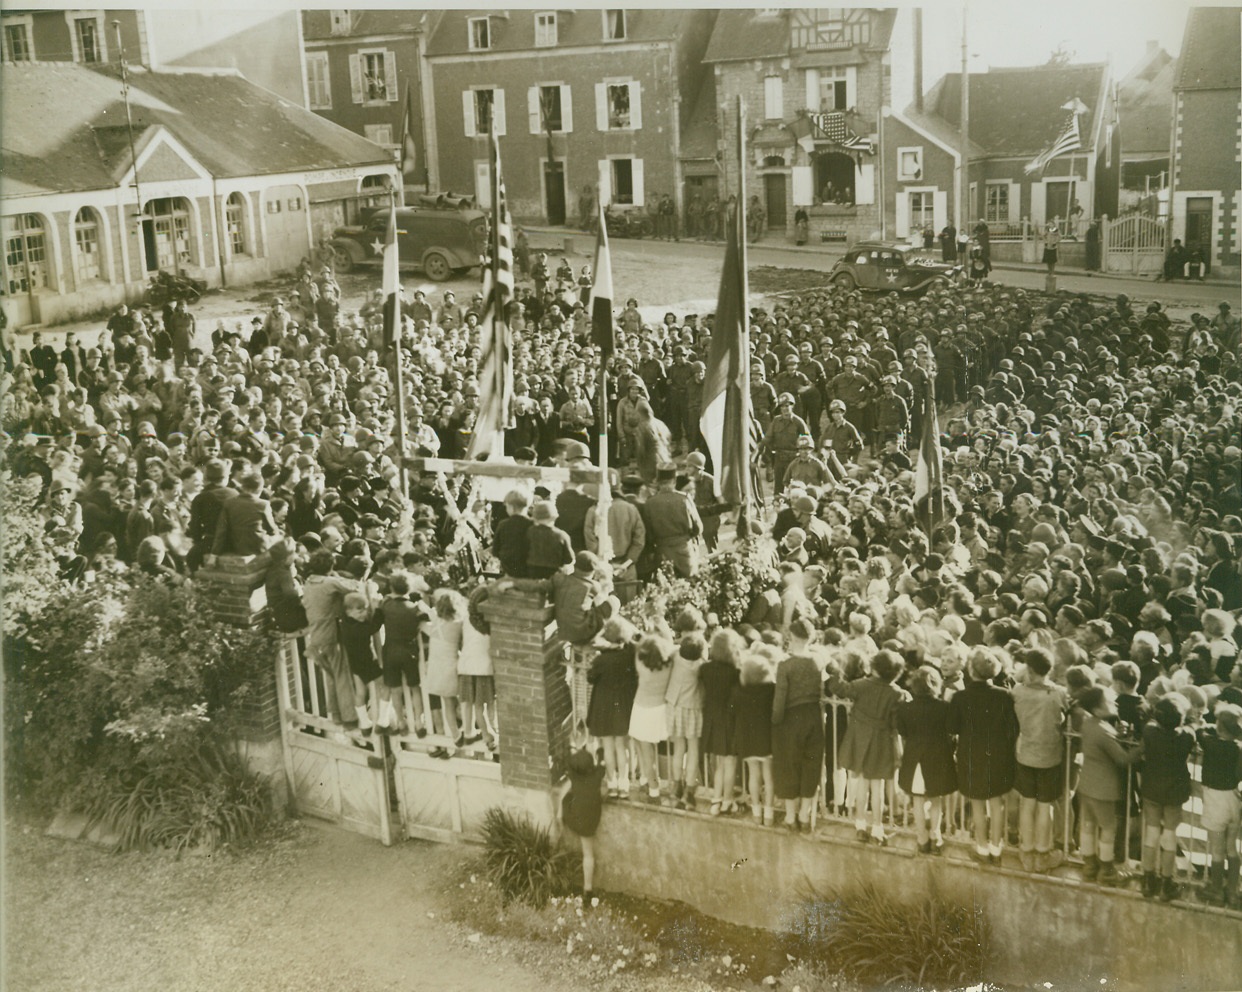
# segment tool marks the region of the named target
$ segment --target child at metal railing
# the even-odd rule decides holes
[[[785,825],[795,833],[811,829],[823,758],[824,740],[822,706],[823,681],[819,668],[809,654],[815,630],[807,620],[798,618],[791,622],[788,638],[788,655],[777,667],[772,717],[773,731],[773,773],[775,797],[784,801],[786,814]]]
[[[1242,818],[1242,798],[1239,793],[1242,767],[1242,707],[1218,701],[1214,708],[1215,724],[1199,730],[1198,739],[1202,754],[1202,790],[1203,806],[1201,824],[1208,833],[1208,846],[1211,859],[1207,885],[1201,894],[1208,904],[1238,906],[1241,896],[1238,890],[1239,870],[1238,840]]]
[[[1020,658],[1024,666],[1023,678],[1011,691],[1019,729],[1015,752],[1016,767],[1015,786],[1020,796],[1019,830],[1020,858],[1024,870],[1046,872],[1060,864],[1066,854],[1059,849],[1053,849],[1052,807],[1062,793],[1064,742],[1062,734],[1067,698],[1064,689],[1046,681],[1054,663],[1051,653],[1038,647],[1022,651]]]
[[[732,629],[721,629],[714,634],[710,642],[707,662],[699,668],[699,677],[703,690],[703,724],[701,741],[703,753],[714,757],[710,814],[731,813],[736,807],[733,797],[736,774],[736,760],[732,738],[732,706],[733,692],[739,681],[739,672],[745,645],[742,636]]]
[[[950,712],[949,703],[942,698],[943,683],[941,672],[929,665],[923,665],[911,675],[907,686],[913,699],[900,705],[896,713],[896,725],[903,742],[898,782],[902,790],[914,798],[915,828],[919,854],[940,854],[944,845],[942,832],[945,798],[956,790],[957,784],[954,763],[954,741],[949,729]]]
[[[707,653],[707,644],[701,632],[691,631],[682,635],[675,657],[665,698],[669,708],[670,738],[672,745],[671,767],[672,797],[676,808],[694,810],[695,796],[699,781],[700,751],[700,739],[703,727],[703,689],[699,679],[699,671]]]
[[[747,654],[742,664],[739,686],[734,690],[733,703],[734,726],[733,737],[737,755],[745,764],[752,816],[756,825],[772,826],[774,822],[773,762],[772,751],[772,706],[775,693],[775,667],[781,655],[779,650],[768,645],[755,645]]]
[[[1142,792],[1144,832],[1142,854],[1143,881],[1142,891],[1145,898],[1159,897],[1166,902],[1177,898],[1181,891],[1174,878],[1177,841],[1176,831],[1182,821],[1183,807],[1191,793],[1191,779],[1188,762],[1195,745],[1194,734],[1183,724],[1190,705],[1185,697],[1171,691],[1156,701],[1152,708],[1152,719],[1143,730]]]
[[[872,658],[870,674],[862,679],[847,682],[837,672],[830,673],[827,683],[831,695],[854,700],[849,723],[841,750],[841,763],[850,774],[850,799],[858,840],[865,844],[869,839],[883,846],[888,843],[883,823],[885,787],[896,771],[899,753],[896,720],[897,709],[909,696],[894,684],[904,670],[904,661],[892,650],[881,650]]]
[[[1113,724],[1117,716],[1114,692],[1102,686],[1092,686],[1078,697],[1078,706],[1086,714],[1081,725],[1082,762],[1077,792],[1080,814],[1080,853],[1084,862],[1082,880],[1108,886],[1123,884],[1125,877],[1115,865],[1118,809],[1126,794],[1126,775],[1130,766],[1141,758],[1141,749],[1123,745]]]

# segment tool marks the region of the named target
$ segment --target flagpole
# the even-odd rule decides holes
[[[745,154],[746,150],[744,102],[740,94],[737,98],[738,133],[738,203],[734,218],[738,242],[740,309],[739,321],[740,331],[739,357],[740,397],[737,414],[740,421],[738,428],[740,443],[746,445],[746,463],[750,464],[750,363],[747,246]],[[742,500],[738,510],[737,533],[739,541],[749,540],[752,493],[750,485],[742,484]]]
[[[394,296],[390,315],[386,315],[385,319],[391,319],[392,325],[386,330],[393,350],[393,358],[395,401],[395,423],[399,456],[397,460],[400,486],[403,497],[409,497],[407,458],[407,445],[401,338],[402,334],[402,319],[400,294],[399,289]],[[394,253],[398,252],[396,224],[396,190],[390,190],[390,221],[392,244],[391,249]],[[399,260],[397,268],[399,286]]]
[[[493,309],[493,349],[499,341],[507,344],[507,330],[506,317],[498,291],[500,272],[500,166],[498,140],[495,130],[494,113],[489,128],[490,189],[491,195],[492,221],[490,235],[490,261],[492,290],[494,295]],[[504,349],[496,349],[494,394],[499,398],[499,415],[495,432],[491,440],[491,460],[498,461],[504,456],[505,426],[508,418],[506,380],[506,364]]]
[[[609,443],[608,364],[615,350],[611,308],[613,293],[612,267],[604,213],[604,204],[600,201],[597,205],[597,225],[593,283],[588,297],[591,325],[591,339],[599,350],[600,362],[597,391],[598,461],[600,472],[600,488],[597,495],[596,514],[597,549],[600,558],[611,565],[615,552],[612,544],[609,523],[612,496],[609,475]]]

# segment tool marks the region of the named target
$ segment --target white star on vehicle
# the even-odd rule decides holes
[[[898,279],[898,273],[894,272],[889,272],[885,274],[886,281],[892,283],[896,283]]]
[[[377,239],[371,246],[373,249],[375,254],[382,255],[385,249],[385,244]]]

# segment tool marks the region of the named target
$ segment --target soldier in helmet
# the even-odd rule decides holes
[[[804,435],[798,438],[796,456],[786,471],[783,487],[788,488],[791,484],[797,482],[807,485],[822,487],[836,481],[836,477],[827,464],[816,455],[814,440],[810,435]]]
[[[803,419],[794,413],[795,400],[791,394],[786,392],[779,395],[777,399],[778,413],[773,419],[765,434],[763,445],[764,451],[771,456],[776,493],[779,495],[785,489],[785,480],[789,467],[796,457],[799,436],[809,435],[809,428]]]
[[[841,463],[851,463],[862,450],[863,444],[861,435],[856,427],[846,417],[847,412],[846,403],[836,398],[829,405],[829,422],[824,431],[823,438],[825,443],[831,441],[832,449]]]

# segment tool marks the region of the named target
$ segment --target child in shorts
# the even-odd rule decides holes
[[[1183,695],[1173,692],[1160,697],[1152,707],[1152,718],[1143,731],[1143,760],[1141,780],[1144,829],[1142,853],[1143,882],[1142,891],[1145,898],[1159,897],[1166,902],[1176,899],[1181,891],[1174,878],[1177,841],[1176,832],[1182,820],[1183,808],[1191,793],[1191,779],[1188,760],[1195,746],[1195,736],[1184,724],[1190,705]]]
[[[1117,834],[1117,811],[1125,795],[1125,775],[1128,769],[1142,754],[1138,749],[1125,747],[1118,739],[1118,734],[1111,721],[1117,716],[1114,696],[1110,690],[1097,686],[1085,691],[1077,703],[1085,714],[1081,729],[1082,764],[1077,793],[1080,811],[1080,852],[1084,860],[1083,880],[1113,887],[1123,881],[1114,864]]]
[[[1238,905],[1239,858],[1238,853],[1239,828],[1242,823],[1242,798],[1238,795],[1242,774],[1242,707],[1228,703],[1217,702],[1214,710],[1215,724],[1203,727],[1197,735],[1202,757],[1202,808],[1201,824],[1208,833],[1208,848],[1211,860],[1208,872],[1208,882],[1201,893],[1203,900],[1211,905]]]

